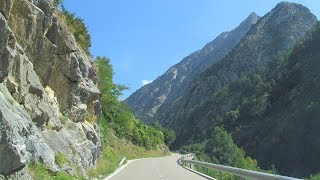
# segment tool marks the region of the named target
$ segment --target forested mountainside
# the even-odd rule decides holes
[[[271,165],[275,166],[281,174],[302,177],[319,172],[320,170],[320,163],[318,153],[320,150],[319,140],[320,134],[320,106],[319,102],[320,98],[319,90],[320,86],[320,22],[312,31],[308,33],[303,41],[296,43],[293,49],[269,62],[266,66],[239,79],[230,83],[221,90],[216,93],[194,111],[187,119],[185,128],[189,130],[182,133],[179,137],[179,142],[187,144],[206,142],[211,135],[214,127],[219,126],[231,133],[236,144],[244,149],[247,154],[257,159],[258,163],[261,167],[270,169]]]
[[[153,119],[160,122],[160,123],[175,129],[178,135],[185,124],[185,120],[194,110],[198,106],[202,103],[209,97],[221,89],[227,84],[234,80],[238,79],[242,75],[246,74],[262,66],[268,62],[292,48],[295,42],[303,37],[305,33],[311,29],[316,24],[317,20],[315,16],[305,7],[299,4],[284,2],[278,4],[273,10],[262,17],[257,22],[242,39],[239,43],[228,55],[208,69],[194,78],[194,79],[189,85],[188,89],[170,108],[162,107],[167,110],[162,113],[157,114]]]
[[[236,46],[241,39],[248,31],[252,25],[256,23],[259,18],[258,14],[252,13],[236,28],[229,32],[225,32],[219,35],[216,39],[209,43],[200,50],[183,59],[182,61],[172,67],[164,74],[149,84],[144,86],[129,97],[129,98],[124,101],[130,105],[138,118],[147,123],[152,123],[154,114],[165,113],[167,109],[161,109],[160,106],[171,106],[178,98],[184,94],[189,84],[193,79],[197,75],[212,65],[220,60]]]
[[[317,23],[316,17],[305,7],[297,3],[282,2],[255,23],[240,41],[227,55],[193,78],[188,85],[187,90],[169,104],[162,104],[150,120],[154,122],[159,122],[164,126],[172,128],[176,131],[177,137],[174,146],[190,145],[201,146],[197,151],[204,152],[205,156],[215,162],[220,163],[211,150],[207,151],[203,146],[208,142],[212,142],[213,127],[220,126],[230,133],[238,146],[243,148],[248,155],[256,159],[263,168],[270,169],[273,164],[279,172],[285,175],[298,176],[302,177],[319,171],[316,157],[318,136],[316,127],[317,123],[316,118],[319,111],[317,103],[317,71],[316,67],[318,54],[315,50],[320,47],[317,43],[318,29],[310,35],[310,31]],[[147,117],[138,109],[142,107],[133,107],[134,111],[142,118]],[[300,42],[309,32],[307,40]]]
[[[98,57],[95,64],[90,56],[89,48],[91,44],[90,36],[82,19],[67,11],[62,5],[62,0],[0,0],[0,163],[0,179],[79,179],[104,176],[114,171],[123,156],[130,158],[155,155],[163,155],[166,148],[164,144],[165,135],[159,130],[145,125],[134,117],[132,113],[116,99],[125,87],[114,84],[112,80],[113,71],[108,59]]]

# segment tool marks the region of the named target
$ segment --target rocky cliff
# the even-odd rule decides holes
[[[29,178],[27,164],[31,162],[42,162],[53,172],[65,170],[70,174],[76,173],[71,164],[76,164],[80,169],[81,173],[85,175],[87,169],[94,165],[98,156],[101,145],[99,127],[94,121],[101,111],[98,99],[100,93],[96,85],[96,74],[90,59],[77,44],[74,38],[64,23],[58,17],[50,0],[1,0],[0,6],[0,109],[0,175],[11,178]],[[59,166],[55,161],[56,153],[61,153],[68,157],[69,165]]]
[[[224,32],[211,42],[206,45],[200,50],[193,53],[171,68],[161,76],[151,83],[143,87],[131,95],[125,102],[130,105],[138,118],[147,123],[152,123],[156,114],[166,113],[166,110],[171,108],[169,107],[185,93],[189,84],[194,78],[197,75],[220,60],[236,46],[241,39],[248,31],[252,25],[256,23],[259,17],[256,13],[252,13],[236,28],[228,32]]]

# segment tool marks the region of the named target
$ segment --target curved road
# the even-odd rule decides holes
[[[202,180],[207,179],[194,173],[180,166],[177,162],[180,157],[180,154],[172,154],[171,156],[154,158],[141,159],[137,160],[129,161],[127,165],[121,170],[117,173],[111,177],[107,178],[109,180],[181,180]]]

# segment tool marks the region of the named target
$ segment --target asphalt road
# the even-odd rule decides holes
[[[155,158],[142,159],[138,160],[129,161],[127,165],[121,170],[111,177],[106,179],[111,180],[202,180],[207,179],[200,176],[178,165],[177,161],[181,156],[178,154],[172,154],[171,156]]]

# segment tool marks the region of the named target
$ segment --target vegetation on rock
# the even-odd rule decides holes
[[[87,55],[92,55],[90,54],[91,40],[91,35],[89,34],[88,29],[85,24],[83,19],[77,16],[73,13],[69,12],[62,4],[63,0],[55,0],[54,3],[55,6],[61,6],[61,9],[57,11],[59,18],[66,24],[68,28],[72,33],[76,40],[76,41],[81,48]]]
[[[67,158],[66,157],[63,153],[59,152],[55,155],[55,161],[57,165],[61,166],[67,162]]]

